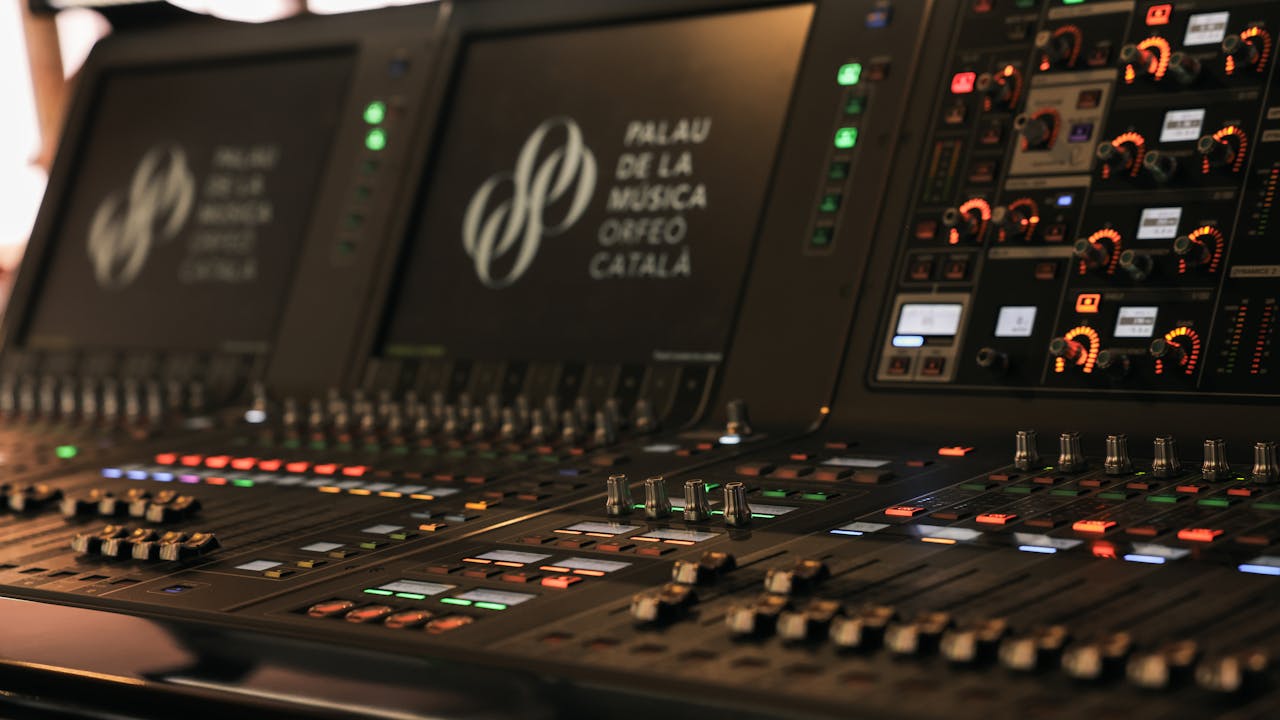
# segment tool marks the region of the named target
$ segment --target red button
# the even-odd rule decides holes
[[[979,514],[975,519],[977,523],[996,525],[1004,525],[1013,521],[1017,518],[1017,514],[993,513]]]
[[[220,469],[224,468],[229,464],[231,460],[230,456],[222,455],[210,456],[205,459],[205,465],[210,468],[215,469]]]
[[[233,469],[245,471],[251,470],[257,465],[257,458],[245,457],[243,458],[236,458],[232,460],[230,464]]]
[[[338,465],[331,463],[325,464],[318,464],[313,467],[313,472],[322,475],[332,475],[336,473],[338,469]]]
[[[192,467],[200,465],[203,460],[203,456],[201,455],[191,454],[193,455],[186,455],[182,456],[180,461],[182,465]]]
[[[895,517],[912,517],[924,511],[925,507],[911,506],[896,506],[885,510],[885,515]]]
[[[291,462],[285,465],[286,471],[290,473],[302,473],[307,471],[310,466],[310,463],[305,461],[298,461],[294,462]]]
[[[583,577],[570,575],[558,575],[543,578],[541,581],[541,586],[559,589],[567,589],[573,585],[583,581]]]
[[[1081,520],[1073,523],[1072,529],[1077,532],[1096,534],[1102,534],[1118,524],[1114,521],[1106,520]]]
[[[177,455],[173,453],[162,453],[155,456],[155,463],[162,465],[174,465],[177,461]]]
[[[362,477],[367,471],[367,466],[347,466],[342,469],[342,474],[349,477]]]
[[[273,459],[269,460],[263,460],[258,463],[259,470],[267,472],[276,472],[281,468],[283,464],[281,460],[277,459]]]
[[[1208,543],[1213,542],[1216,538],[1224,533],[1224,530],[1208,528],[1187,528],[1179,531],[1177,535],[1179,539],[1187,541]]]
[[[963,457],[972,452],[975,448],[964,446],[950,446],[948,447],[943,447],[938,449],[938,455],[948,457]]]
[[[969,71],[956,73],[952,78],[950,88],[952,93],[957,95],[973,93],[975,86],[977,77],[977,73]]]

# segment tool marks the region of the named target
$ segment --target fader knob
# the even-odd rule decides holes
[[[1081,445],[1080,433],[1076,432],[1068,432],[1060,434],[1060,453],[1057,465],[1059,470],[1066,472],[1078,472],[1084,469],[1086,464]]]
[[[1181,474],[1182,470],[1181,464],[1178,456],[1176,440],[1171,436],[1159,436],[1154,439],[1152,471],[1153,476],[1160,478],[1166,478],[1175,477]]]
[[[1156,183],[1164,184],[1173,180],[1178,170],[1178,160],[1169,154],[1158,150],[1151,150],[1143,157],[1143,167],[1151,176]]]
[[[1230,468],[1226,455],[1226,441],[1222,439],[1204,440],[1203,452],[1202,477],[1208,481],[1218,481],[1230,479]]]
[[[737,399],[728,402],[726,408],[726,435],[739,437],[750,435],[752,431],[748,416],[747,406],[744,400]]]
[[[625,474],[610,475],[606,481],[607,487],[606,514],[614,517],[625,516],[632,512],[633,506],[628,479]]]
[[[1037,435],[1035,430],[1021,430],[1016,432],[1015,441],[1015,452],[1014,465],[1018,470],[1028,471],[1040,465],[1040,459],[1037,446]]]
[[[1175,81],[1184,86],[1193,84],[1199,77],[1202,67],[1200,61],[1188,53],[1181,51],[1177,51],[1170,56],[1168,73]]]
[[[1202,689],[1224,694],[1231,694],[1257,690],[1264,686],[1269,666],[1269,655],[1265,650],[1251,649],[1235,653],[1203,660],[1197,666],[1195,672],[1196,683]]]
[[[725,484],[723,488],[724,500],[724,518],[727,525],[735,527],[742,527],[751,523],[752,515],[747,499],[746,486],[741,482],[734,481]]]
[[[684,508],[683,513],[685,521],[704,521],[710,517],[710,505],[705,482],[700,479],[686,481],[684,485]]]
[[[1280,476],[1280,465],[1277,460],[1277,443],[1272,441],[1254,443],[1254,461],[1251,474],[1253,482],[1266,483],[1275,482]]]
[[[645,478],[644,484],[645,498],[645,516],[650,519],[664,519],[670,516],[672,508],[666,489],[665,479],[661,476]]]
[[[1132,250],[1124,250],[1118,259],[1119,267],[1123,270],[1135,281],[1141,282],[1149,277],[1154,267],[1154,263],[1150,255]]]
[[[1104,463],[1104,470],[1105,474],[1113,476],[1123,475],[1131,473],[1133,469],[1127,443],[1127,436],[1120,433],[1106,436],[1105,443],[1106,453]]]

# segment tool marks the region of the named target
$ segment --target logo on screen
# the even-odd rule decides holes
[[[141,272],[153,247],[157,244],[171,240],[182,230],[192,210],[196,184],[184,150],[176,145],[160,145],[152,148],[144,155],[134,171],[128,190],[117,190],[106,197],[98,207],[91,221],[87,242],[88,256],[96,279],[101,287],[116,288],[128,286]]]
[[[486,287],[498,289],[512,285],[528,271],[543,239],[557,236],[573,227],[585,211],[597,183],[597,165],[594,155],[584,142],[581,128],[569,117],[554,117],[544,121],[530,134],[520,151],[513,170],[500,172],[488,178],[476,191],[467,207],[463,224],[463,246],[474,263],[477,276]]]

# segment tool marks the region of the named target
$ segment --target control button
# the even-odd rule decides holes
[[[429,621],[425,627],[425,631],[430,634],[441,634],[470,624],[474,622],[474,618],[464,615],[450,615],[448,616],[435,618]]]
[[[850,169],[850,164],[846,161],[834,161],[828,168],[828,179],[835,181],[841,181],[848,178]]]
[[[348,600],[334,599],[313,605],[307,609],[306,614],[311,617],[316,618],[325,618],[338,616],[346,613],[355,607],[356,603]]]
[[[882,81],[888,78],[890,70],[890,61],[886,59],[878,59],[870,62],[866,67],[866,76],[869,81]]]
[[[1004,140],[1005,127],[1004,120],[989,120],[983,127],[979,135],[979,144],[989,146],[1000,145]]]
[[[968,279],[970,265],[968,257],[964,258],[949,258],[943,267],[942,274],[943,279],[951,281],[963,281]]]
[[[865,26],[869,29],[882,29],[888,26],[892,19],[892,6],[885,4],[868,11],[865,17]]]
[[[939,225],[938,221],[934,219],[925,219],[917,222],[915,226],[914,235],[917,240],[926,241],[931,241],[936,238]]]
[[[907,273],[907,280],[917,282],[927,282],[932,279],[934,268],[934,261],[931,259],[917,259],[909,262]]]
[[[426,610],[414,609],[396,612],[386,616],[383,622],[386,627],[394,629],[408,629],[420,627],[424,625],[434,617],[434,613]]]
[[[891,517],[911,518],[924,512],[927,508],[919,506],[895,506],[885,510],[884,514]]]
[[[1017,514],[1009,513],[984,513],[976,516],[975,521],[982,524],[995,525],[1003,526],[1013,522],[1018,518]]]
[[[980,160],[975,161],[968,176],[969,183],[979,185],[995,183],[997,168],[997,162],[993,160]]]
[[[967,109],[965,105],[962,101],[956,101],[945,110],[943,116],[943,122],[948,125],[962,125],[965,121],[967,113]]]
[[[541,580],[540,586],[557,589],[567,589],[578,583],[583,581],[583,577],[576,575],[555,575],[546,577]]]
[[[1091,534],[1104,534],[1116,526],[1118,522],[1109,520],[1080,520],[1073,523],[1072,530],[1076,532]]]
[[[921,367],[921,374],[927,376],[942,376],[945,370],[947,358],[939,356],[930,356],[923,359]]]
[[[630,606],[631,617],[638,623],[657,624],[668,622],[683,614],[685,610],[697,602],[697,595],[690,586],[673,583],[669,583],[658,589],[639,593],[633,596]]]
[[[974,451],[974,447],[957,445],[955,446],[947,446],[939,448],[937,455],[947,457],[964,457]]]
[[[1045,226],[1042,232],[1044,238],[1046,242],[1055,244],[1064,242],[1067,235],[1067,225],[1059,223]]]
[[[1211,543],[1219,537],[1224,534],[1224,530],[1213,528],[1186,528],[1178,531],[1177,535],[1178,539],[1191,542],[1206,543]]]
[[[1037,263],[1034,268],[1034,279],[1042,281],[1051,281],[1057,278],[1058,263],[1051,261]]]
[[[889,359],[886,370],[887,374],[895,376],[907,376],[910,372],[912,359],[908,356],[894,356]]]
[[[776,478],[792,480],[802,478],[811,474],[814,469],[812,466],[804,465],[785,465],[776,469],[771,475]]]
[[[383,605],[370,605],[358,608],[348,611],[344,617],[347,622],[358,623],[362,623],[379,622],[393,613],[395,609],[391,607]]]

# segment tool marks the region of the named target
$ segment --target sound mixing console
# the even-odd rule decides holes
[[[259,717],[479,717],[1268,718],[1280,714],[1276,657],[1280,650],[1280,472],[1275,337],[1280,257],[1271,247],[1280,156],[1275,46],[1280,4],[1213,0],[644,0],[460,0],[332,18],[310,17],[257,27],[181,26],[112,37],[90,57],[4,327],[0,372],[0,707],[37,717],[169,717],[181,712],[248,712]]]

